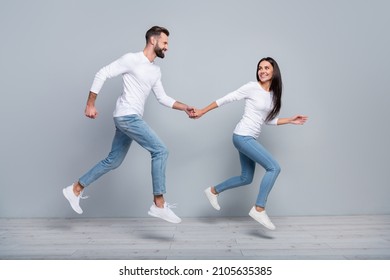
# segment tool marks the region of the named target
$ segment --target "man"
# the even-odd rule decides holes
[[[180,223],[181,219],[170,209],[163,196],[166,192],[165,181],[165,173],[168,151],[165,145],[142,118],[147,97],[153,91],[159,103],[171,108],[184,111],[192,118],[194,117],[194,109],[167,96],[162,85],[160,67],[154,64],[154,60],[157,56],[163,59],[168,48],[168,40],[169,32],[166,28],[155,26],[146,31],[146,46],[142,52],[125,54],[121,58],[104,67],[96,74],[89,94],[85,111],[85,115],[94,120],[98,115],[95,105],[96,98],[106,79],[121,75],[123,79],[123,92],[117,101],[115,110],[113,114],[116,130],[109,155],[97,164],[75,183],[63,189],[63,193],[75,212],[82,214],[82,210],[79,204],[83,189],[106,173],[118,167],[124,159],[133,140],[150,152],[152,164],[152,180],[154,200],[148,214],[173,223]]]

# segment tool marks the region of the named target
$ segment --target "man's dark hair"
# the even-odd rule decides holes
[[[167,34],[165,35],[169,36],[169,32],[166,28],[158,26],[153,26],[147,31],[145,35],[146,43],[148,43],[151,37],[158,36],[162,35],[160,34],[162,33]]]

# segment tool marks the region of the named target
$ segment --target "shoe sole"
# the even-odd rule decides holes
[[[168,222],[172,223],[176,223],[176,224],[181,222],[181,220],[177,221],[175,221],[163,218],[157,215],[150,211],[148,211],[148,214],[153,217],[158,218],[159,218]]]
[[[71,207],[77,214],[81,214],[83,213],[82,211],[80,212],[77,211],[70,202],[70,198],[68,198],[68,196],[66,192],[65,187],[63,190],[63,194],[65,198],[66,198],[69,203]]]

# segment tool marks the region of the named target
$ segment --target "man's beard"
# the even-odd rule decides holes
[[[156,45],[154,50],[157,56],[157,57],[162,58],[166,57],[165,56],[164,51],[163,53],[163,49],[162,49],[157,45]]]

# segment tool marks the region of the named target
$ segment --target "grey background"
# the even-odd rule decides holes
[[[315,215],[390,214],[388,174],[389,148],[390,139],[386,113],[390,102],[388,86],[390,57],[389,22],[388,12],[390,5],[388,1],[268,1],[252,0],[182,1],[178,0],[160,1],[30,1],[0,0],[0,60],[1,85],[0,106],[1,136],[0,217],[76,217],[63,197],[61,189],[74,181],[108,153],[114,131],[112,112],[122,86],[120,77],[106,81],[97,103],[100,116],[95,120],[86,119],[83,114],[88,92],[95,74],[99,69],[127,52],[141,51],[144,46],[144,32],[153,25],[163,25],[171,31],[170,48],[165,59],[156,61],[162,68],[164,86],[168,94],[176,99],[198,107],[202,107],[255,78],[256,63],[264,56],[272,56],[279,62],[284,80],[284,92],[281,116],[290,116],[297,113],[307,114],[310,118],[305,126],[265,127],[259,140],[271,151],[282,166],[282,172],[269,198],[267,208],[270,215]],[[245,215],[254,204],[263,170],[258,165],[254,182],[249,186],[227,192],[220,196],[221,212],[214,211],[204,197],[203,189],[239,173],[239,159],[231,141],[232,132],[243,111],[243,102],[237,102],[218,109],[196,121],[188,119],[184,113],[160,106],[152,94],[146,106],[145,118],[171,150],[167,170],[167,202],[178,202],[177,214],[183,217]],[[85,217],[144,217],[151,204],[150,158],[146,151],[134,144],[121,167],[98,180],[86,193],[90,198],[82,203]]]

